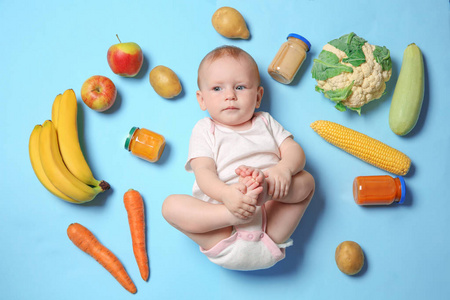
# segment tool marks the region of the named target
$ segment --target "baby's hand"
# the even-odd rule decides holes
[[[292,178],[292,175],[289,169],[281,167],[277,165],[265,171],[264,173],[268,182],[268,193],[272,198],[273,200],[277,200],[285,197],[288,193]]]
[[[235,216],[241,219],[247,219],[252,216],[256,209],[256,199],[250,197],[245,195],[246,191],[246,186],[242,183],[236,183],[227,186],[223,192],[222,201],[229,211]]]

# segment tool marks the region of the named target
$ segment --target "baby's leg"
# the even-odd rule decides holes
[[[185,234],[205,249],[209,249],[223,239],[230,236],[232,226],[250,222],[252,218],[246,219],[241,219],[235,216],[222,204],[214,204],[208,203],[188,195],[171,195],[165,199],[162,208],[162,213],[164,218],[173,226]]]
[[[277,201],[272,200],[266,203],[267,221],[267,233],[275,243],[283,243],[290,238],[297,227],[301,219],[313,196],[315,187],[314,178],[307,172],[304,170],[293,176],[288,195],[284,198]]]
[[[245,166],[241,166],[236,169],[236,173],[240,176],[239,181],[247,186],[247,194],[257,200],[257,206],[263,205],[269,198],[267,191],[267,182],[264,174],[261,170],[250,167]]]

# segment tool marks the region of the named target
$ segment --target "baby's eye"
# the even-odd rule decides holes
[[[219,87],[213,87],[213,91],[219,91],[222,89]]]
[[[236,87],[237,90],[241,90],[245,89],[245,86],[241,85],[240,85]]]

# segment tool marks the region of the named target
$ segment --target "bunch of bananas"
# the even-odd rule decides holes
[[[75,93],[72,89],[68,89],[62,94],[57,95],[53,103],[52,110],[52,120],[47,120],[41,125],[36,125],[31,134],[29,141],[29,150],[30,160],[34,171],[39,180],[49,192],[66,201],[78,204],[87,202],[93,200],[95,196],[104,191],[109,189],[110,185],[106,182],[95,179],[89,166],[85,159],[80,146],[77,125],[77,101]]]

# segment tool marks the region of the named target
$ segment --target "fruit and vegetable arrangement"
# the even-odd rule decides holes
[[[111,187],[106,181],[95,178],[81,150],[77,128],[77,98],[73,89],[68,89],[54,99],[52,106],[51,119],[35,126],[29,138],[29,154],[32,167],[38,179],[47,190],[60,199],[75,204],[90,202],[100,193],[107,191]],[[317,82],[315,89],[333,102],[338,110],[343,111],[347,109],[361,113],[361,108],[369,102],[380,98],[385,94],[386,84],[392,76],[392,63],[389,50],[384,46],[371,45],[364,39],[351,32],[327,43],[314,61],[311,71],[312,76]],[[411,165],[410,158],[398,150],[364,134],[336,123],[324,120],[311,123],[312,129],[328,142],[360,159],[388,172],[399,175],[407,174]],[[396,84],[389,114],[389,125],[396,135],[406,135],[413,129],[419,117],[424,95],[424,67],[422,54],[418,46],[413,43],[408,46],[404,53],[401,71]],[[67,229],[68,236],[75,245],[95,259],[116,278],[125,289],[135,294],[137,289],[124,267],[114,254],[99,241],[90,230],[78,223],[71,223]],[[124,194],[124,203],[128,216],[134,254],[143,280],[147,282],[149,275],[148,259],[146,247],[144,202],[139,192],[131,189]],[[131,42],[122,43],[119,38],[119,43],[111,46],[107,52],[107,61],[114,74],[125,77],[135,77],[140,72],[143,61],[143,52],[139,45]],[[105,111],[113,106],[117,93],[114,83],[106,76],[94,75],[85,81],[81,89],[81,99],[90,108],[99,112]],[[211,20],[213,28],[220,34],[231,39],[248,39],[250,34],[243,16],[235,8],[221,7],[213,15]],[[182,88],[178,75],[169,67],[160,65],[151,70],[149,76],[150,85],[159,96],[170,99],[180,95]],[[338,267],[344,274],[353,275],[359,272],[364,264],[364,255],[360,246],[354,241],[345,241],[336,248],[335,259]],[[302,57],[291,73],[294,77],[301,65]],[[162,143],[156,161],[164,148],[164,137]],[[147,159],[153,163],[156,159]],[[309,51],[310,43],[305,50]]]

